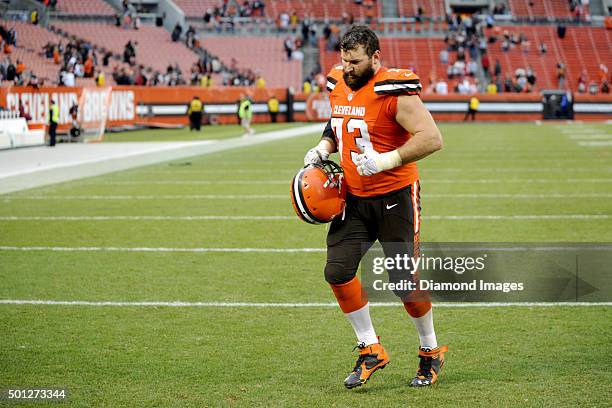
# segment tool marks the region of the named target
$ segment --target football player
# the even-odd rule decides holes
[[[327,83],[332,111],[332,116],[317,146],[308,151],[304,159],[305,164],[316,164],[328,158],[331,153],[338,152],[347,189],[345,213],[333,219],[327,237],[327,261],[324,272],[341,309],[353,327],[357,338],[359,354],[355,367],[343,383],[349,389],[365,384],[372,374],[388,364],[389,356],[380,343],[370,317],[367,295],[356,275],[364,246],[368,248],[374,241],[379,240],[387,257],[391,257],[400,252],[418,256],[420,222],[419,179],[416,162],[442,148],[442,137],[431,115],[420,99],[421,84],[417,75],[407,69],[390,69],[382,66],[379,42],[375,32],[364,26],[351,26],[342,38],[340,45],[341,66],[334,67],[328,75]],[[420,341],[418,369],[410,385],[416,387],[430,386],[435,383],[443,363],[447,346],[438,346],[433,322],[432,307],[427,294],[416,290],[409,292],[396,292],[417,329]]]

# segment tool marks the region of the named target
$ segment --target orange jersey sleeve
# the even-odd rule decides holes
[[[339,66],[334,66],[330,71],[327,76],[327,82],[326,89],[330,92],[332,92],[337,84],[341,81],[343,80],[343,70],[341,65],[337,65]]]
[[[374,92],[379,95],[392,95],[396,96],[405,95],[419,95],[421,91],[421,86],[419,77],[412,71],[405,69],[386,69],[376,80],[374,84]]]

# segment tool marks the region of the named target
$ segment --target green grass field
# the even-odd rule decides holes
[[[215,406],[384,407],[408,406],[443,407],[505,407],[540,406],[605,407],[612,405],[612,330],[610,306],[593,306],[436,308],[435,313],[439,343],[450,345],[441,381],[432,389],[417,390],[407,387],[417,365],[418,336],[401,306],[372,308],[374,324],[391,357],[391,364],[362,388],[347,391],[341,383],[355,362],[353,331],[337,307],[219,307],[115,306],[0,304],[0,388],[67,387],[70,406],[147,407]],[[105,302],[166,302],[329,303],[335,300],[323,277],[325,252],[177,252],[186,248],[324,248],[326,228],[303,223],[294,216],[288,192],[290,179],[299,168],[305,151],[317,143],[317,134],[166,163],[0,196],[0,299]],[[440,126],[446,141],[444,149],[421,163],[423,221],[421,236],[423,242],[612,242],[612,147],[592,142],[612,138],[611,125],[453,124]],[[191,140],[195,135],[180,131],[112,135],[111,140]],[[240,135],[239,129],[205,127],[203,134],[217,139]],[[77,251],[36,250],[32,247],[90,248]],[[245,218],[191,219],[185,217],[212,216]],[[257,219],[253,216],[285,216],[278,219]]]

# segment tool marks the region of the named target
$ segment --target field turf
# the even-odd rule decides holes
[[[279,249],[324,248],[326,226],[310,226],[294,218],[288,193],[290,179],[300,166],[305,151],[317,142],[317,134],[170,162],[0,196],[0,300],[127,302],[122,306],[65,305],[0,303],[0,389],[66,387],[69,391],[68,405],[82,407],[327,406],[393,407],[397,406],[466,407],[572,406],[604,407],[612,405],[612,333],[610,306],[484,307],[434,309],[439,342],[450,346],[440,383],[431,389],[417,390],[407,387],[415,369],[418,340],[414,327],[401,306],[371,308],[376,329],[391,356],[391,363],[364,387],[346,391],[341,383],[354,364],[354,334],[337,306],[290,307],[294,304],[334,303],[333,296],[322,276],[325,252],[178,252],[190,248]],[[444,149],[421,163],[423,221],[421,239],[425,242],[612,242],[612,125],[451,124],[440,126],[445,139]],[[112,135],[113,140],[189,140],[195,136],[183,131]],[[244,306],[136,306],[128,302],[177,302],[245,302]],[[221,133],[213,138],[231,137],[236,129],[205,127],[203,134]],[[40,250],[33,247],[82,248],[78,251]],[[288,305],[252,307],[252,303],[279,303]],[[257,216],[281,216],[277,219],[262,219]],[[31,406],[57,406],[38,402]]]

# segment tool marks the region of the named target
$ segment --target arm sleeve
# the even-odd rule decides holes
[[[321,140],[328,140],[334,147],[334,152],[337,151],[337,147],[335,135],[332,129],[331,124],[331,120],[328,120],[328,121],[324,130],[321,137]]]

